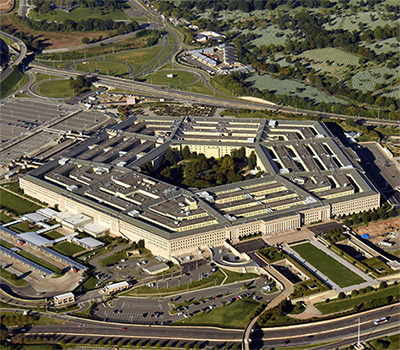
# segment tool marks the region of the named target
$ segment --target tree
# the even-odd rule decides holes
[[[61,345],[65,345],[66,343],[65,339],[61,339],[60,343]]]
[[[169,149],[166,153],[164,157],[164,162],[169,165],[173,165],[176,164],[175,152],[176,151],[171,148],[169,148]]]
[[[369,222],[369,214],[366,212],[365,211],[362,215],[362,220],[365,225],[367,225]]]
[[[122,341],[119,341],[117,345],[120,349],[121,348],[123,344],[122,345]]]
[[[375,211],[372,211],[370,215],[370,218],[372,221],[376,221],[378,219],[378,215],[377,214]]]
[[[386,209],[380,209],[378,213],[380,218],[384,220],[388,218],[387,217]]]
[[[346,296],[347,295],[343,292],[340,292],[338,295],[338,299],[344,299]]]
[[[354,225],[358,225],[360,222],[358,215],[357,214],[353,216],[352,219]]]
[[[186,350],[190,349],[190,345],[186,343],[184,347],[184,349],[188,349]]]
[[[249,156],[248,159],[248,168],[251,170],[255,169],[255,168],[257,164],[257,159],[256,155],[254,151],[252,151]]]
[[[102,347],[103,345],[104,347],[104,343],[103,340],[100,340],[98,344],[98,345]]]
[[[85,45],[90,43],[90,39],[86,36],[84,37],[83,37],[81,41],[82,41],[82,44],[86,44]]]
[[[191,157],[191,153],[190,150],[188,146],[185,146],[182,150],[182,156],[184,159],[188,159]]]
[[[393,218],[394,216],[395,218],[396,214],[394,210],[392,208],[389,212],[389,217]]]
[[[138,248],[145,248],[145,242],[142,238],[141,240],[139,240],[137,244]]]
[[[112,346],[113,344],[111,340],[108,341],[108,346]]]
[[[155,349],[161,349],[162,347],[160,343],[158,342],[155,347],[157,348]]]

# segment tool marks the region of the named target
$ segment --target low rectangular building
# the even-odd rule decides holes
[[[105,286],[102,290],[103,293],[108,295],[111,294],[121,291],[129,287],[129,283],[125,281],[117,283],[116,283]]]
[[[69,304],[75,302],[75,297],[73,293],[70,292],[59,295],[55,296],[54,297],[54,306],[57,306]]]

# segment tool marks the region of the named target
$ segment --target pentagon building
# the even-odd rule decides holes
[[[341,149],[342,145],[333,136],[322,122],[304,121],[186,117],[141,117],[131,118],[98,132],[59,158],[45,164],[20,179],[20,185],[25,193],[71,214],[84,214],[92,219],[93,224],[101,226],[104,231],[136,241],[144,238],[147,249],[167,258],[203,247],[221,244],[228,238],[235,241],[242,235],[260,232],[265,235],[275,235],[340,215],[369,210],[380,206],[380,194],[352,164]],[[247,157],[253,150],[257,157],[257,171],[264,173],[261,177],[230,184],[199,190],[195,188],[183,189],[143,174],[139,166],[149,161],[156,168],[161,165],[165,154],[169,148],[180,149],[187,145],[191,152],[203,153],[207,157],[219,158],[231,153],[232,148],[245,147]]]

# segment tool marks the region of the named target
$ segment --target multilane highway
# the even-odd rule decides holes
[[[301,325],[256,329],[251,335],[251,349],[259,349],[265,347],[277,347],[288,344],[292,346],[311,345],[329,343],[329,345],[321,345],[316,349],[334,349],[341,345],[349,344],[357,339],[358,324],[356,320],[360,316],[361,341],[370,340],[380,336],[397,332],[400,326],[399,317],[399,305],[396,304],[346,317]],[[65,335],[81,337],[88,339],[112,338],[139,339],[143,340],[147,339],[173,341],[192,341],[207,342],[211,344],[234,343],[239,343],[243,334],[241,330],[220,329],[212,327],[170,326],[148,326],[125,324],[106,323],[90,320],[82,321],[76,318],[61,315],[56,318],[65,320],[65,324],[38,325],[26,328],[26,332],[22,332],[21,328],[9,329],[14,335],[22,333],[31,335],[44,334],[61,336]],[[389,318],[389,322],[378,326],[374,325],[373,320],[385,316]],[[78,327],[80,322],[84,322],[85,326]],[[127,331],[120,329],[126,327]]]

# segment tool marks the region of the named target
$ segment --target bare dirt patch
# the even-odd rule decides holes
[[[7,12],[11,10],[14,6],[14,1],[16,0],[0,0],[0,12]]]
[[[368,225],[360,227],[354,230],[356,233],[360,235],[367,234],[371,237],[375,237],[378,236],[383,235],[391,231],[398,231],[400,228],[400,220],[397,218],[394,218],[383,221],[374,223],[369,223]]]
[[[45,49],[51,49],[67,47],[82,45],[82,38],[85,36],[91,40],[95,37],[99,37],[101,34],[104,37],[108,37],[108,33],[115,33],[112,31],[106,31],[84,32],[49,32],[39,31],[33,30],[25,26],[14,19],[9,15],[5,15],[1,17],[2,26],[7,26],[11,29],[21,32],[29,33],[39,40],[45,44]]]

